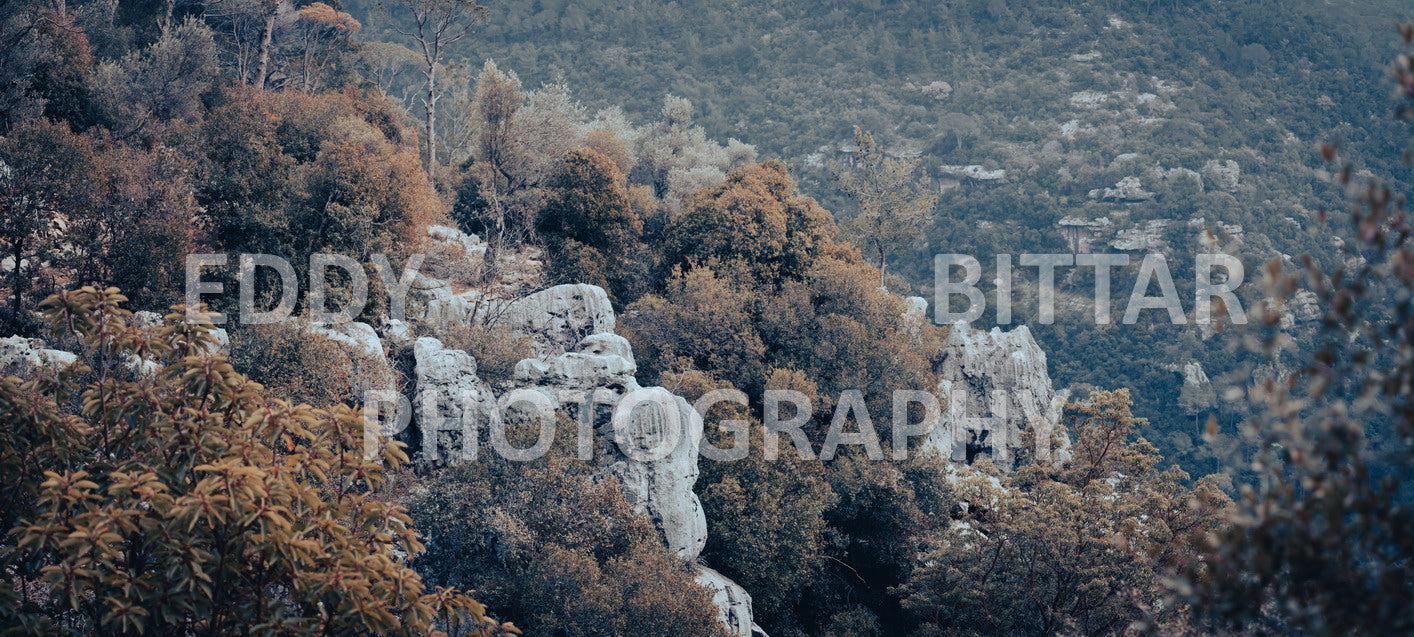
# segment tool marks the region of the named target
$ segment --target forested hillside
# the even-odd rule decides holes
[[[421,0],[0,0],[0,632],[19,634],[731,635],[1404,634],[1414,631],[1414,520],[1407,505],[1414,464],[1414,256],[1405,207],[1414,94],[1414,31],[1396,3],[1145,2],[629,2]],[[1166,258],[1182,299],[1193,299],[1198,252],[1232,256],[1246,265],[1248,325],[1177,323],[1157,309],[1126,325],[1091,317],[1093,273],[1062,270],[1053,325],[1039,317],[1037,271],[1018,275],[1009,325],[990,310],[970,325],[935,322],[933,254],[970,253],[990,270],[993,254],[1126,255],[1115,274],[1116,315],[1150,254]],[[947,408],[1006,407],[974,420]]]
[[[595,3],[548,0],[493,6],[487,26],[449,50],[450,70],[486,57],[518,72],[524,85],[560,84],[590,111],[618,106],[635,122],[657,119],[666,94],[690,100],[692,121],[713,138],[738,138],[792,165],[807,192],[843,221],[856,211],[832,179],[831,162],[850,161],[854,125],[873,133],[890,153],[920,159],[920,173],[945,191],[926,222],[893,260],[900,287],[931,298],[934,253],[975,254],[991,272],[993,254],[1073,252],[1060,221],[1103,219],[1096,251],[1125,236],[1131,252],[1159,249],[1168,255],[1182,298],[1191,298],[1193,252],[1209,250],[1200,240],[1205,230],[1245,262],[1252,282],[1266,261],[1309,253],[1329,267],[1337,250],[1317,220],[1317,211],[1344,208],[1343,193],[1331,185],[1317,146],[1334,142],[1350,154],[1356,173],[1397,175],[1403,144],[1386,98],[1389,61],[1398,49],[1391,3],[1135,2],[1098,3],[764,2]],[[1245,414],[1225,402],[1177,410],[1187,361],[1198,361],[1217,389],[1246,381],[1259,365],[1225,340],[1163,321],[1140,330],[1098,330],[1089,311],[1094,277],[1080,271],[1064,279],[1057,325],[1037,326],[1034,298],[1019,291],[1014,321],[1031,323],[1061,385],[1134,388],[1137,412],[1151,420],[1145,432],[1170,457],[1195,473],[1219,470],[1213,446],[1200,441],[1206,417],[1216,415],[1229,435]],[[372,1],[352,0],[348,9],[369,25],[361,37],[404,42]],[[1122,300],[1136,279],[1134,267],[1115,276],[1116,299]],[[1126,177],[1138,177],[1137,195],[1117,194]],[[1003,175],[995,180],[967,176],[966,166]],[[402,90],[413,99],[418,78],[409,72]]]

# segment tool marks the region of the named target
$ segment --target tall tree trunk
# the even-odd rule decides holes
[[[253,82],[255,87],[261,89],[265,88],[269,69],[270,52],[272,47],[273,35],[279,5],[273,5],[269,10],[262,32],[262,39],[259,51],[258,64],[255,78]]]
[[[433,176],[433,171],[436,164],[436,139],[435,135],[436,111],[436,103],[437,99],[436,90],[435,62],[429,62],[427,71],[426,94],[424,102],[426,116],[425,129],[427,147],[426,162],[426,169],[429,176]]]

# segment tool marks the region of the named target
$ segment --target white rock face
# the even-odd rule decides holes
[[[1297,291],[1285,302],[1279,307],[1280,327],[1285,330],[1291,329],[1300,323],[1312,322],[1320,319],[1323,314],[1317,295],[1310,290],[1302,289]]]
[[[754,634],[764,635],[764,631],[754,625],[752,617],[752,598],[742,587],[718,572],[705,566],[696,565],[695,582],[712,592],[713,602],[719,609],[719,618],[731,634],[748,637]]]
[[[1215,159],[1205,162],[1201,170],[1202,175],[1217,188],[1227,191],[1236,191],[1240,185],[1240,165],[1234,160],[1219,161]]]
[[[382,331],[382,335],[389,343],[399,345],[408,343],[413,340],[413,332],[410,324],[404,321],[396,319],[389,319],[384,322]]]
[[[594,448],[600,451],[606,472],[620,479],[627,501],[639,512],[649,517],[663,534],[663,543],[682,560],[692,563],[706,546],[707,528],[701,504],[693,489],[699,474],[698,461],[703,431],[702,419],[686,400],[660,387],[641,388],[634,377],[636,366],[629,342],[617,335],[608,332],[588,334],[563,353],[520,361],[514,374],[518,385],[538,391],[575,422],[588,422],[594,432]],[[606,299],[583,289],[593,286],[568,286],[582,289],[558,291],[544,305],[564,311],[549,321],[526,321],[544,335],[547,352],[581,325],[612,325],[613,316]],[[762,633],[752,623],[750,596],[738,585],[712,569],[693,564],[698,582],[711,591],[721,619],[730,633],[744,637]]]
[[[963,321],[952,326],[939,373],[939,394],[946,402],[943,425],[929,434],[925,444],[943,457],[957,463],[970,463],[989,457],[1001,468],[1010,469],[1026,461],[1050,461],[1062,458],[1065,451],[1043,444],[1032,448],[1021,439],[1024,431],[1035,431],[1037,440],[1048,441],[1059,419],[1063,397],[1057,397],[1047,371],[1046,356],[1025,325],[1006,332],[997,327],[988,332],[973,330]]]
[[[703,432],[702,419],[686,400],[661,387],[641,388],[636,379],[636,363],[629,342],[613,333],[616,321],[606,293],[595,285],[560,285],[510,302],[494,320],[532,338],[535,356],[517,363],[512,392],[529,390],[543,396],[552,407],[575,423],[587,423],[593,432],[591,443],[604,474],[618,477],[628,502],[661,530],[663,544],[691,565],[705,547],[708,532],[701,504],[693,489],[699,474],[698,461]],[[487,443],[492,418],[504,418],[507,424],[518,424],[529,413],[512,407],[500,416],[495,395],[477,375],[476,359],[464,352],[448,348],[437,339],[424,337],[412,342],[416,386],[412,402],[424,460],[449,463],[468,457],[464,452],[495,453]],[[734,635],[752,636],[750,596],[738,585],[715,571],[694,565],[700,581],[711,590],[723,622]],[[473,293],[454,294],[431,279],[422,288],[432,307],[461,312],[468,318],[481,310]],[[341,328],[331,338],[383,355],[380,341],[371,329]],[[408,339],[412,326],[391,323],[383,327],[388,340]]]
[[[1182,366],[1183,383],[1178,402],[1180,407],[1189,415],[1195,415],[1216,407],[1216,392],[1208,376],[1200,363],[1196,361],[1189,361]]]
[[[464,438],[464,423],[484,431],[496,411],[496,400],[489,388],[477,376],[476,360],[466,352],[447,348],[437,339],[423,336],[414,343],[416,387],[412,405],[421,437],[423,458],[433,462],[457,461],[465,449],[478,449],[481,440]]]
[[[1150,200],[1154,197],[1154,193],[1144,190],[1139,177],[1130,175],[1122,179],[1112,188],[1096,189],[1089,192],[1089,197],[1105,201],[1128,202],[1138,202]]]
[[[553,287],[527,296],[512,302],[498,321],[532,338],[536,357],[546,358],[570,350],[586,337],[594,334],[613,333],[615,326],[615,315],[606,293],[601,287],[585,284],[568,284]]]
[[[687,401],[659,386],[639,391],[640,401],[630,407],[614,409],[627,414],[627,424],[612,426],[616,447],[625,457],[611,465],[611,470],[622,481],[629,503],[652,518],[663,534],[666,546],[686,562],[695,559],[705,547],[707,532],[705,517],[701,504],[693,489],[699,474],[697,463],[703,431],[702,419]],[[653,450],[672,445],[670,453],[658,460]],[[629,456],[640,453],[645,454],[640,459]]]
[[[536,386],[552,386],[558,389],[587,390],[597,388],[606,388],[620,393],[637,389],[636,364],[628,342],[617,334],[595,334],[583,339],[574,351],[561,354],[547,360],[537,359],[523,359],[515,367],[514,378],[519,383]]]
[[[906,297],[905,301],[906,305],[903,317],[905,323],[911,332],[916,336],[928,322],[927,312],[928,306],[927,300],[921,297]]]
[[[55,371],[75,362],[78,358],[74,353],[46,348],[44,342],[38,339],[28,339],[17,335],[0,339],[0,377],[15,376],[27,379],[42,370]]]
[[[476,234],[467,234],[456,228],[445,226],[435,225],[428,227],[428,234],[433,240],[458,246],[464,251],[470,264],[478,264],[482,261],[488,246]]]
[[[1118,231],[1110,244],[1114,249],[1128,251],[1154,251],[1162,249],[1168,245],[1162,236],[1171,222],[1166,219],[1147,220],[1143,225],[1139,225]]]
[[[988,170],[983,165],[943,165],[938,168],[939,173],[981,181],[993,181],[1005,179],[1006,175],[1005,169]]]
[[[526,359],[517,364],[515,376],[518,384],[539,390],[557,407],[575,419],[592,418],[597,448],[606,452],[608,469],[622,481],[628,501],[638,510],[652,518],[663,533],[665,544],[685,560],[692,560],[702,551],[706,541],[706,523],[700,502],[692,489],[699,474],[697,462],[702,436],[702,419],[686,400],[660,387],[641,388],[633,375],[636,369],[628,342],[615,334],[593,334],[581,340],[574,350],[546,359]],[[635,403],[620,407],[621,401],[632,394]],[[588,414],[581,413],[589,396],[593,397]]]
[[[165,324],[164,317],[156,312],[143,310],[134,312],[132,316],[131,325],[135,327],[147,329],[160,328]]]

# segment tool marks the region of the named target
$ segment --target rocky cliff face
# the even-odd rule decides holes
[[[939,370],[938,394],[945,403],[943,422],[926,439],[926,445],[939,455],[955,463],[968,464],[989,458],[1002,469],[1010,469],[1029,461],[1052,461],[1064,458],[1066,440],[1052,440],[1065,396],[1057,394],[1048,375],[1045,355],[1025,325],[1007,331],[994,327],[991,331],[972,330],[964,321],[952,326]]]
[[[695,492],[703,424],[701,418],[686,400],[660,387],[642,388],[636,378],[637,367],[630,343],[614,333],[616,318],[604,289],[584,284],[560,285],[519,297],[473,290],[457,293],[449,282],[422,276],[414,284],[422,310],[411,311],[411,322],[484,322],[508,327],[530,338],[534,355],[517,363],[511,385],[500,396],[505,404],[511,395],[530,390],[571,421],[590,427],[592,450],[605,476],[615,476],[621,483],[628,502],[657,525],[664,544],[695,571],[697,581],[711,592],[723,623],[733,635],[762,634],[752,621],[751,597],[743,588],[721,574],[695,562],[707,542],[707,527],[701,504]],[[441,462],[463,457],[463,443],[473,442],[486,453],[487,425],[499,413],[496,394],[477,376],[476,361],[467,353],[446,348],[438,339],[423,337],[413,343],[415,380],[412,400],[424,458]],[[431,231],[433,240],[455,246],[475,259],[483,254],[474,238],[440,226]],[[406,339],[409,325],[391,322],[384,329],[386,339]],[[478,425],[476,441],[464,440],[460,420],[465,415]],[[503,404],[507,425],[524,416]]]

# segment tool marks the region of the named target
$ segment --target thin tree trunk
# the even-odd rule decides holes
[[[436,90],[435,62],[430,62],[427,71],[426,94],[424,101],[426,116],[425,132],[427,139],[426,171],[432,176],[436,160],[436,139],[435,134],[436,112],[436,103],[437,99]]]
[[[253,83],[255,87],[261,89],[265,88],[269,69],[270,52],[272,47],[273,33],[275,25],[278,6],[272,8],[265,21],[259,53],[259,60],[255,79]]]

